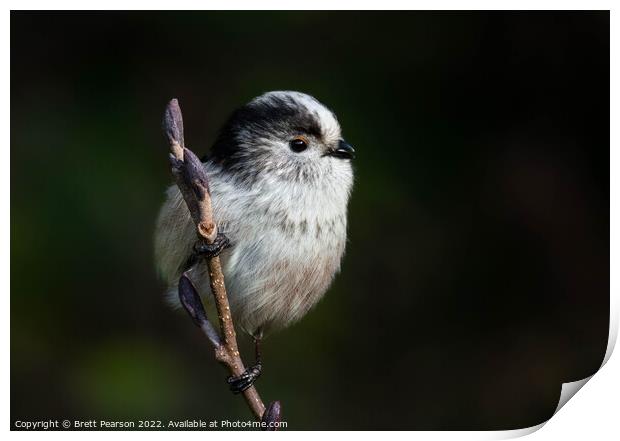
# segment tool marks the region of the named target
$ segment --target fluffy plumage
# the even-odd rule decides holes
[[[278,329],[301,318],[324,294],[338,271],[345,248],[347,224],[347,205],[353,182],[353,173],[350,160],[333,154],[342,144],[341,130],[335,115],[311,96],[297,92],[270,92],[259,97],[234,112],[220,132],[210,155],[204,162],[210,184],[214,215],[220,231],[226,234],[232,245],[221,254],[221,258],[232,312],[236,323],[250,334]],[[173,303],[177,303],[177,282],[197,239],[189,212],[176,186],[167,190],[167,199],[162,208],[157,222],[155,242],[156,261],[161,274],[169,285],[168,296]],[[191,276],[202,297],[210,300],[208,278],[204,265],[198,265]],[[308,146],[298,153],[290,147],[293,139],[302,139]]]

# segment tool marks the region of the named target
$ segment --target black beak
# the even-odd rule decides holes
[[[335,150],[332,150],[327,154],[335,157],[343,159],[355,159],[355,152],[354,148],[343,140],[340,140],[338,146]]]

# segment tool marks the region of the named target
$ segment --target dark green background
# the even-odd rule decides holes
[[[199,154],[206,152],[218,129],[233,108],[270,89],[305,90],[336,110],[348,141],[357,148],[356,181],[350,208],[350,240],[341,273],[323,301],[302,322],[264,341],[264,375],[257,383],[265,401],[280,399],[290,429],[510,429],[534,425],[552,416],[562,384],[596,372],[607,344],[609,276],[609,16],[608,12],[466,13],[406,12],[350,12],[14,13],[11,21],[11,420],[46,418],[248,419],[245,403],[225,390],[225,372],[215,361],[205,339],[184,314],[166,308],[153,265],[152,237],[155,217],[170,179],[160,121],[166,100],[178,96],[184,112],[187,144]],[[251,360],[250,345],[243,343],[247,361]]]

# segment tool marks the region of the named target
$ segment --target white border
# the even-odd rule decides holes
[[[618,439],[620,432],[617,413],[620,388],[618,357],[610,358],[618,331],[619,249],[618,233],[611,229],[611,297],[610,337],[604,366],[592,378],[564,386],[562,393],[564,397],[572,387],[572,394],[587,382],[587,386],[579,394],[579,399],[569,401],[564,407],[558,406],[559,413],[546,423],[530,428],[513,431],[477,432],[385,432],[391,437],[403,439],[465,439],[480,440],[513,438],[535,432],[536,439],[582,440],[585,436],[594,439]],[[105,2],[56,1],[53,6],[57,9],[170,9],[266,9],[313,10],[322,9],[416,9],[422,10],[469,9],[533,9],[613,9],[611,1],[524,1],[518,2],[474,1],[411,2],[388,0],[379,2],[355,1],[315,0],[311,2],[266,0],[259,2],[229,0],[225,2],[209,2],[178,0],[174,2],[155,0],[144,3],[128,0],[110,0]],[[10,324],[10,216],[10,149],[5,149],[5,159],[2,163],[0,195],[3,208],[0,259],[0,278],[4,285],[5,298],[4,325],[1,330],[5,356],[2,365],[2,411],[7,430],[10,425],[10,381],[9,368],[10,340],[9,336]],[[7,10],[0,23],[0,33],[2,37],[1,54],[4,61],[2,97],[2,123],[6,140],[10,129],[10,71],[9,67],[10,35],[10,17]],[[617,133],[613,124],[617,119],[618,90],[612,80],[611,95],[611,171],[619,171]],[[618,20],[612,10],[611,17],[611,79],[617,79]],[[249,434],[241,432],[183,432],[183,436],[203,440],[205,436],[214,439],[246,438]],[[619,179],[611,172],[611,225],[618,226],[618,209]],[[253,437],[288,437],[292,435],[314,441],[318,432],[291,432],[269,433],[252,432]],[[10,9],[48,9],[51,5],[46,1],[9,2]],[[150,439],[170,439],[172,432],[123,432],[113,436],[136,436]],[[48,432],[47,436],[55,439],[82,438],[86,435],[78,432]],[[30,438],[43,432],[10,432],[11,437]],[[87,437],[108,440],[111,434],[106,432],[88,432]],[[355,432],[355,438],[376,437],[374,432]]]

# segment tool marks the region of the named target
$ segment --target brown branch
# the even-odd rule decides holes
[[[211,244],[217,236],[217,226],[213,217],[208,179],[203,165],[193,152],[184,146],[184,131],[181,111],[177,100],[173,99],[168,104],[165,112],[163,125],[170,145],[170,159],[172,174],[194,221],[199,239]],[[234,326],[228,300],[220,260],[218,256],[206,259],[210,281],[210,285],[218,315],[220,335],[208,320],[201,300],[186,271],[179,280],[179,295],[183,305],[194,321],[202,330],[214,348],[216,360],[225,366],[232,376],[239,376],[246,370],[239,353]],[[277,401],[271,404],[267,412],[263,403],[255,387],[251,386],[242,393],[246,402],[257,419],[267,422],[280,421],[280,405]]]

